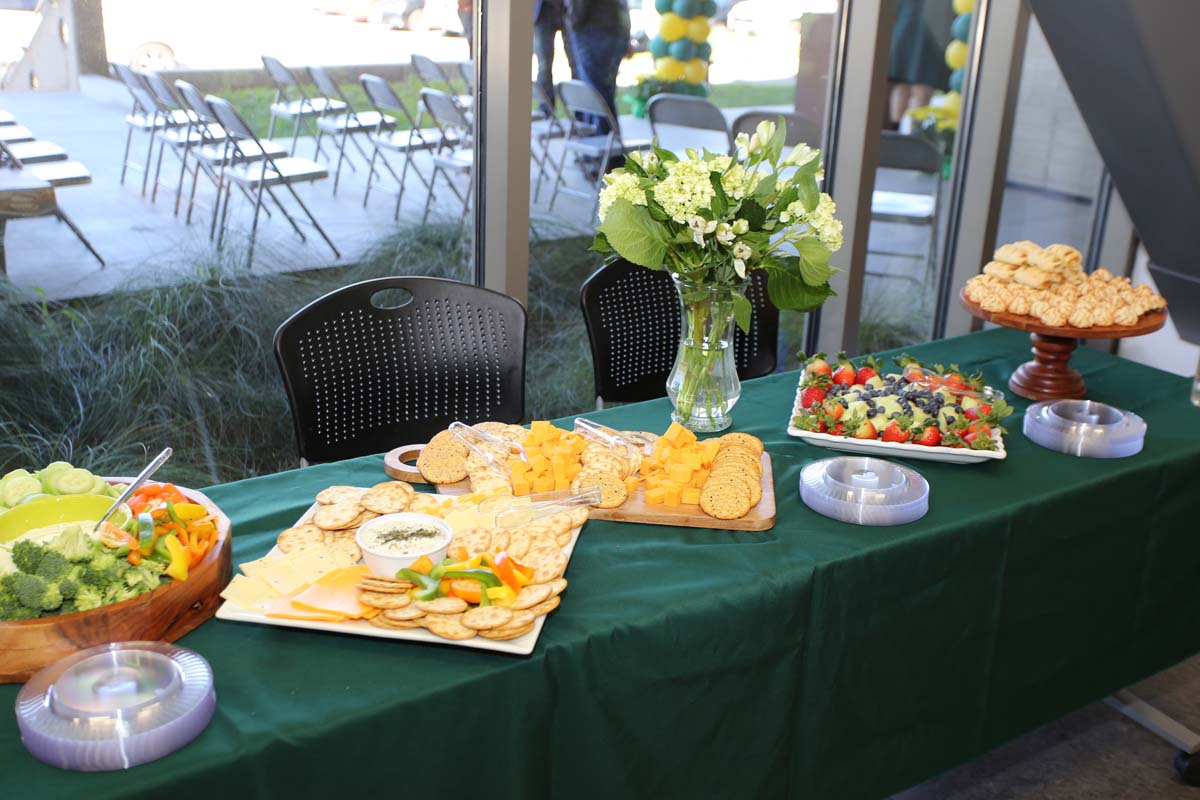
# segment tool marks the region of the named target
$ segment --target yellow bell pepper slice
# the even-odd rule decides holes
[[[182,521],[186,522],[198,519],[207,516],[209,512],[204,506],[193,503],[175,503],[174,508],[176,514]]]
[[[189,555],[188,551],[175,535],[171,534],[165,538],[165,545],[170,557],[170,561],[164,572],[169,576],[178,581],[184,581],[188,578]]]
[[[516,600],[516,594],[512,588],[506,585],[488,588],[487,593],[488,597],[494,605],[509,606]]]

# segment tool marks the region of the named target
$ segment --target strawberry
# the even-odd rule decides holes
[[[806,356],[802,353],[799,353],[799,359],[804,365],[804,370],[807,375],[819,375],[830,376],[832,372],[831,368],[825,359],[825,353],[819,353],[806,360]]]
[[[905,380],[911,383],[923,380],[926,376],[926,372],[918,361],[907,354],[903,354],[894,359],[894,363],[901,368],[901,373]]]
[[[869,379],[878,376],[881,365],[879,361],[873,357],[869,357],[865,360],[865,364],[856,371],[854,383],[858,385],[865,385]]]
[[[832,374],[832,383],[840,385],[852,385],[855,383],[856,371],[855,367],[846,357],[845,352],[839,354],[838,365]]]
[[[844,422],[838,421],[829,430],[830,434],[845,436],[846,426]]]
[[[915,444],[932,447],[939,446],[942,440],[941,432],[936,425],[931,424],[913,436],[912,442]]]
[[[909,429],[911,422],[911,417],[903,416],[899,418],[891,421],[884,429],[881,437],[883,441],[892,442],[906,442],[910,440],[912,435]]]
[[[819,385],[811,385],[804,389],[801,395],[801,406],[806,409],[810,409],[823,402],[827,394],[827,390]]]
[[[840,420],[845,412],[845,408],[839,401],[832,399],[828,399],[823,403],[822,408],[828,418],[834,421]]]
[[[876,439],[878,434],[874,425],[869,420],[863,420],[854,430],[851,436],[857,439]]]

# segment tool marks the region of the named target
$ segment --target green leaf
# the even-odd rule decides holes
[[[607,254],[613,252],[612,248],[603,232],[597,232],[591,245],[587,251]]]
[[[656,139],[652,145],[652,149],[661,164],[662,163],[677,162],[679,159],[674,153],[658,146]]]
[[[721,174],[713,171],[710,175],[710,181],[714,189],[714,197],[712,205],[712,210],[715,218],[719,219],[727,213],[729,206],[729,201],[721,183]]]
[[[752,307],[750,302],[742,293],[733,293],[733,309],[735,321],[740,329],[745,333],[749,332],[750,325],[752,314]]]
[[[764,199],[770,196],[775,190],[777,186],[777,176],[774,172],[764,176],[755,187],[753,195],[758,198]]]
[[[626,158],[623,168],[624,170],[641,178],[645,178],[648,177],[646,172],[638,161],[632,158]]]
[[[749,225],[749,231],[760,231],[766,219],[766,211],[761,205],[753,200],[750,199],[743,201],[736,217],[746,220]]]
[[[819,190],[814,177],[810,176],[797,180],[794,184],[798,192],[798,196],[807,212],[811,213],[815,208],[819,201]]]
[[[770,141],[767,145],[767,149],[770,154],[770,161],[774,164],[781,158],[786,142],[786,130],[787,128],[785,118],[781,116],[777,118],[775,132]]]
[[[816,309],[835,293],[828,284],[814,287],[805,283],[800,276],[785,268],[780,267],[777,260],[764,261],[763,268],[768,271],[768,295],[777,308],[805,312]]]
[[[799,271],[802,278],[809,286],[819,286],[826,283],[838,270],[828,265],[832,253],[824,244],[814,237],[806,237],[801,239],[796,243],[797,249],[800,254],[799,265]]]
[[[647,205],[651,218],[659,222],[665,222],[671,218],[654,197],[651,191],[646,191]]]
[[[618,199],[609,208],[605,220],[600,227],[600,231],[614,250],[624,258],[633,263],[650,268],[661,268],[667,251],[667,233],[664,227],[652,219],[646,207],[636,206],[624,199]]]

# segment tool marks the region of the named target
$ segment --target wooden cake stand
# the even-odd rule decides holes
[[[1009,388],[1018,395],[1036,401],[1063,399],[1080,399],[1086,397],[1086,385],[1080,373],[1068,364],[1079,339],[1116,339],[1144,335],[1160,329],[1167,320],[1167,309],[1161,309],[1143,314],[1136,325],[1130,326],[1115,325],[1086,328],[1048,326],[1032,316],[987,312],[960,293],[962,307],[974,316],[1001,326],[1030,333],[1034,359],[1018,367],[1009,380]]]

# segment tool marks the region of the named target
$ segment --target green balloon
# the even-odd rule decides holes
[[[670,43],[669,50],[669,55],[681,62],[685,62],[690,60],[695,57],[695,52],[696,48],[693,42],[685,37]]]
[[[715,0],[701,0],[700,7],[700,15],[708,18],[715,17],[718,12],[718,7]]]
[[[948,81],[949,89],[955,92],[961,92],[963,87],[964,71],[961,67],[951,72]]]
[[[670,49],[670,44],[661,35],[657,35],[651,41],[649,45],[649,49],[652,55],[656,59],[666,57]]]
[[[960,15],[956,17],[952,24],[951,31],[952,38],[965,43],[969,42],[972,18],[972,14],[969,12]]]
[[[711,42],[706,41],[696,45],[695,55],[693,57],[702,59],[707,62],[711,59],[712,49]]]
[[[674,4],[674,0],[655,0],[655,8],[658,13],[663,14],[671,12]]]
[[[700,5],[699,0],[674,0],[673,6],[673,10],[676,15],[684,19],[689,19],[698,15]]]

